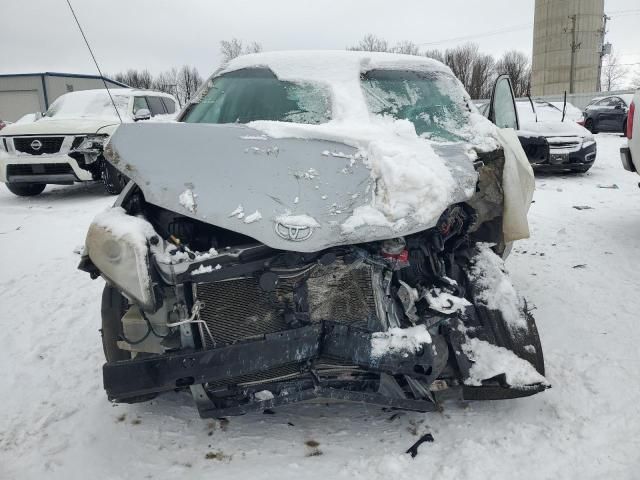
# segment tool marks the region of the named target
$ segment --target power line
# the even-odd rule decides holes
[[[96,59],[78,19],[74,10],[69,0],[66,1],[78,27],[98,71],[103,82],[105,88],[108,94],[112,104],[121,123],[122,123],[122,119],[119,112],[114,100],[108,87],[105,79],[103,75]]]
[[[613,16],[620,16],[633,15],[640,14],[640,9],[629,9],[627,10],[621,10],[608,12],[607,14]]]
[[[515,31],[528,29],[533,28],[533,24],[529,23],[516,26],[475,34],[457,37],[450,38],[441,40],[429,42],[419,43],[416,45],[423,46],[436,45],[444,43],[466,40],[490,36],[498,35],[506,33],[510,33]]]

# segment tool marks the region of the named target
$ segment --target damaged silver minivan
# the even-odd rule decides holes
[[[102,338],[106,360],[103,370],[105,391],[113,402],[140,402],[171,390],[191,390],[202,417],[234,415],[320,398],[367,403],[418,411],[434,411],[449,399],[482,400],[528,396],[547,389],[541,346],[534,319],[508,279],[502,259],[513,241],[529,235],[526,217],[533,192],[533,174],[515,133],[518,120],[509,78],[500,77],[495,85],[489,120],[480,115],[461,85],[444,64],[422,57],[364,52],[267,52],[239,57],[213,74],[175,124],[123,124],[106,145],[105,157],[131,179],[113,208],[99,214],[90,226],[80,269],[106,281],[102,302]]]

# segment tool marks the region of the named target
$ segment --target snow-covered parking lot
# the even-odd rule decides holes
[[[213,421],[201,420],[189,394],[170,394],[143,405],[110,405],[102,388],[101,368],[103,358],[99,335],[101,280],[93,281],[75,268],[80,257],[73,251],[83,243],[88,224],[96,213],[114,202],[98,184],[50,188],[34,199],[16,198],[2,187],[0,196],[0,317],[4,331],[0,355],[2,378],[0,385],[0,479],[241,478],[329,478],[548,479],[640,479],[640,200],[639,177],[623,170],[619,158],[620,136],[598,135],[598,158],[589,174],[538,176],[534,203],[530,211],[531,239],[517,243],[507,264],[517,287],[533,307],[542,339],[551,390],[533,397],[510,401],[448,405],[440,414],[397,413],[363,405],[313,404],[279,409],[272,415],[258,414]],[[422,435],[430,431],[436,440],[422,445],[416,459],[402,453]]]

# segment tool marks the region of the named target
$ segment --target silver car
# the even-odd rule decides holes
[[[506,275],[502,259],[512,241],[528,236],[526,217],[533,190],[533,174],[514,132],[518,122],[510,81],[504,76],[497,81],[487,121],[477,110],[459,82],[445,65],[422,57],[363,52],[262,52],[238,58],[215,73],[174,124],[123,124],[105,147],[106,158],[131,179],[113,208],[98,215],[90,227],[80,269],[106,280],[102,309],[102,337],[105,355],[104,385],[110,401],[139,402],[174,389],[190,391],[202,417],[235,415],[322,397],[419,411],[436,411],[449,399],[486,400],[527,396],[547,389],[542,351],[534,319]]]

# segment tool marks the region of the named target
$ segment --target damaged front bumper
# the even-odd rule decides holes
[[[214,417],[240,414],[318,398],[367,403],[422,412],[438,410],[440,401],[449,398],[473,400],[505,399],[532,395],[546,389],[542,384],[514,388],[498,381],[478,387],[463,384],[446,384],[435,379],[445,370],[451,352],[457,356],[461,354],[465,336],[449,328],[444,335],[432,335],[430,343],[422,343],[415,351],[404,349],[390,350],[379,356],[374,355],[372,348],[373,341],[381,336],[389,339],[394,333],[370,333],[339,323],[324,321],[316,324],[266,335],[261,339],[200,351],[159,355],[153,357],[107,363],[103,368],[105,389],[111,401],[121,401],[154,393],[204,385],[214,385],[218,382],[232,380],[238,387],[221,395],[200,392],[209,396],[209,401],[197,402],[201,417]],[[429,391],[415,391],[414,399],[393,391],[397,376],[421,381],[415,385],[432,385]],[[266,383],[252,382],[242,383],[242,379],[295,364],[298,374],[280,377]],[[358,370],[358,375],[349,374],[325,376],[322,369],[328,364],[335,366],[348,365],[351,371]],[[464,371],[464,361],[457,360]],[[365,376],[368,372],[376,374],[371,377]],[[391,383],[385,385],[387,377]]]

